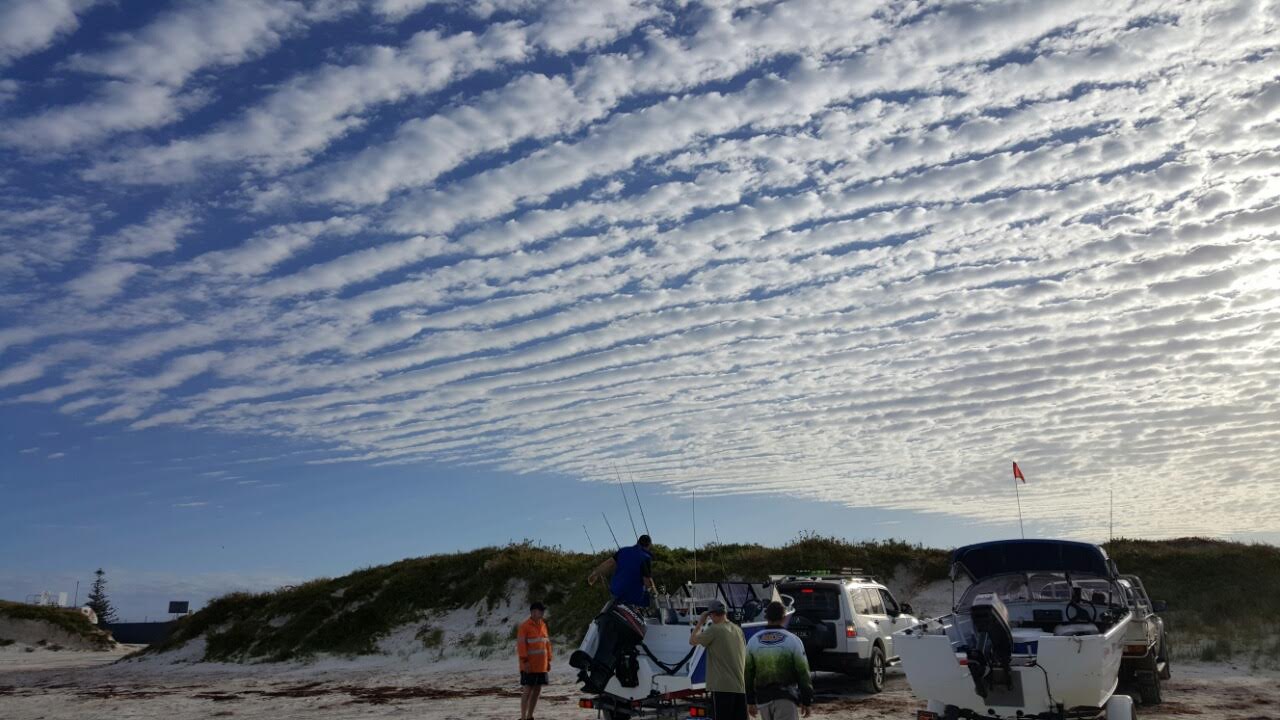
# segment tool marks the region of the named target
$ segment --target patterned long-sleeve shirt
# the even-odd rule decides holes
[[[747,702],[754,705],[786,698],[807,706],[812,703],[814,694],[809,667],[802,642],[793,634],[782,628],[770,627],[755,634],[748,643],[745,670]]]

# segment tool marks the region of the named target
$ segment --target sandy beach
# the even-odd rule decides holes
[[[212,717],[337,720],[346,718],[511,719],[519,713],[517,691],[508,660],[455,657],[439,662],[406,661],[390,655],[355,659],[327,659],[301,663],[251,665],[120,660],[135,648],[125,647],[109,652],[32,651],[12,646],[0,649],[0,707],[6,720],[57,720],[101,717],[174,720]],[[1140,710],[1143,719],[1201,717],[1211,720],[1280,720],[1280,673],[1224,664],[1185,663],[1175,668],[1174,678],[1166,684],[1164,705]],[[899,671],[894,670],[883,693],[874,697],[857,691],[845,677],[822,673],[816,679],[819,701],[814,715],[847,720],[878,718],[911,718],[919,704]],[[578,692],[570,673],[562,666],[545,692],[537,716],[551,720],[589,720],[595,714],[577,707]]]

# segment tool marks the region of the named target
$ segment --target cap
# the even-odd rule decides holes
[[[530,604],[530,611],[536,610],[540,610],[545,611],[546,607],[541,601],[536,601]]]
[[[726,607],[724,603],[718,600],[713,600],[708,603],[708,611],[712,613],[726,613]]]

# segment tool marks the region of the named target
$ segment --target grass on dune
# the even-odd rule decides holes
[[[434,614],[475,606],[492,610],[512,593],[515,581],[524,583],[530,597],[548,604],[551,630],[565,642],[575,643],[608,596],[603,586],[588,587],[584,578],[608,553],[576,553],[526,542],[451,554],[420,557],[259,594],[236,593],[219,598],[199,612],[182,619],[169,639],[148,652],[162,652],[204,635],[206,660],[283,661],[322,654],[355,655],[374,653],[379,640],[401,625],[422,622],[418,638],[425,647],[441,647],[444,633],[428,624]],[[1170,603],[1165,618],[1181,656],[1204,645],[1211,655],[1230,655],[1247,647],[1267,647],[1267,638],[1276,638],[1280,605],[1280,548],[1195,538],[1166,541],[1115,540],[1106,547],[1123,572],[1140,575],[1153,598]],[[698,579],[729,578],[755,580],[799,570],[857,567],[884,580],[904,570],[922,584],[947,577],[949,552],[896,541],[858,543],[814,535],[804,535],[781,547],[733,544],[700,548],[696,559]],[[694,577],[694,552],[690,549],[657,546],[654,567],[656,584],[672,590]],[[507,642],[509,633],[492,637],[479,627],[467,645],[481,654]],[[1274,654],[1280,658],[1280,640],[1275,641]],[[510,598],[519,605],[527,598]]]
[[[47,622],[73,635],[85,639],[95,648],[105,649],[113,646],[110,637],[105,631],[90,623],[86,617],[77,610],[54,607],[31,605],[0,600],[0,616],[17,620],[33,620]]]
[[[527,542],[452,554],[408,559],[383,566],[363,569],[341,578],[316,580],[300,585],[260,594],[235,593],[216,599],[201,611],[182,619],[169,639],[148,651],[165,652],[201,635],[206,637],[205,660],[282,661],[324,653],[356,655],[374,653],[378,641],[400,625],[423,620],[433,613],[480,605],[492,608],[506,598],[514,581],[524,581],[530,598],[540,599],[549,606],[553,632],[574,643],[608,597],[603,587],[586,585],[586,575],[609,555],[574,553]],[[946,571],[946,553],[897,542],[855,544],[832,538],[805,536],[779,549],[752,545],[725,545],[698,553],[699,577],[721,576],[763,580],[768,574],[791,572],[801,568],[839,568],[851,565],[888,576],[899,566],[912,567],[925,578],[943,577]],[[656,547],[655,582],[672,589],[693,577],[693,550]],[[497,643],[480,633],[473,644],[483,648]],[[421,638],[425,644],[441,642],[438,634],[429,631]]]

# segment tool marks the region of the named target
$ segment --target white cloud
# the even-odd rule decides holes
[[[119,293],[128,280],[145,268],[142,264],[123,262],[113,262],[98,266],[69,282],[67,286],[71,292],[92,302],[101,302]]]
[[[137,182],[127,225],[102,209],[19,200],[0,219],[8,238],[60,228],[63,242],[14,244],[11,326],[0,331],[3,399],[48,403],[88,421],[305,440],[328,449],[298,460],[320,463],[453,463],[601,479],[612,461],[679,492],[783,494],[987,519],[1011,457],[1036,474],[1023,510],[1048,532],[1089,536],[1094,519],[1076,495],[1080,486],[1125,488],[1126,467],[1150,479],[1132,533],[1169,534],[1227,526],[1258,533],[1280,528],[1276,485],[1273,329],[1280,320],[1280,257],[1272,233],[1280,208],[1280,136],[1270,55],[1278,22],[1273,12],[1194,3],[911,5],[814,1],[646,7],[546,2],[449,6],[478,18],[478,32],[417,31],[405,43],[333,48],[326,65],[301,71],[163,139],[62,160],[89,183]],[[435,21],[431,3],[380,2],[381,32],[405,34]],[[272,39],[227,57],[252,71]],[[121,63],[120,82],[148,72]]]
[[[67,62],[69,67],[84,72],[109,76],[130,81],[177,87],[183,85],[192,74],[205,68],[238,64],[277,46],[285,33],[296,30],[305,9],[301,2],[252,0],[210,0],[205,2],[180,5],[167,11],[135,32],[118,35],[109,49],[93,53],[72,55]]]
[[[114,133],[136,130],[169,123],[180,117],[183,111],[199,105],[204,101],[199,93],[177,95],[170,88],[142,83],[114,81],[104,84],[95,98],[77,105],[57,107],[10,122],[0,133],[0,142],[34,151],[59,150],[83,143],[94,142]]]
[[[77,16],[97,4],[101,0],[11,0],[0,7],[0,67],[15,59],[46,48],[61,36],[73,32],[79,25]]]
[[[102,255],[105,259],[112,260],[145,258],[156,254],[171,252],[177,248],[179,239],[189,232],[196,219],[193,211],[189,208],[162,209],[154,213],[143,222],[125,227],[102,241]]]

